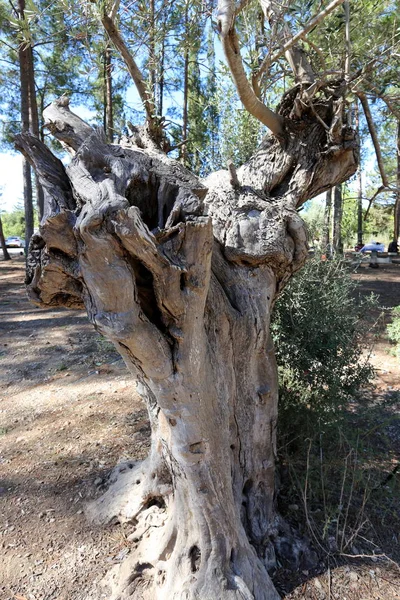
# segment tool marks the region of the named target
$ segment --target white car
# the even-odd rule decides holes
[[[11,236],[7,238],[6,237],[5,244],[6,242],[6,247],[23,248],[25,247],[25,240],[17,236]]]
[[[384,244],[376,242],[371,242],[367,244],[366,244],[361,248],[360,252],[364,253],[365,252],[369,252],[373,251],[380,252],[384,252],[385,247]]]

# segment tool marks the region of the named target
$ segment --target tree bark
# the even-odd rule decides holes
[[[339,254],[343,254],[343,245],[341,231],[343,210],[342,189],[341,185],[336,185],[334,191],[334,200],[333,223],[333,247],[334,253]]]
[[[35,137],[40,138],[39,121],[36,90],[34,67],[33,50],[31,45],[26,50],[28,76],[29,104],[29,129]],[[38,177],[35,175],[36,202],[39,220],[39,223],[43,216],[44,204],[44,195]]]
[[[0,217],[0,244],[2,249],[3,255],[3,260],[6,261],[11,260],[11,258],[8,252],[6,245],[4,236],[2,223],[1,216]]]
[[[155,106],[156,104],[156,83],[157,79],[156,74],[157,74],[156,57],[156,50],[155,39],[156,35],[155,14],[155,0],[149,0],[150,23],[149,26],[149,66],[150,82],[150,86],[154,101]],[[157,114],[163,114],[158,111]]]
[[[331,254],[330,247],[330,232],[331,218],[332,196],[332,189],[330,189],[326,192],[325,201],[324,218],[324,222],[322,240],[322,251]]]
[[[18,49],[19,64],[20,72],[21,118],[22,132],[28,132],[30,129],[30,96],[29,59],[28,55],[29,49],[21,42]],[[25,241],[27,250],[34,229],[34,217],[33,208],[32,189],[31,172],[30,165],[24,157],[23,162],[23,179],[24,201],[25,229]],[[25,19],[25,0],[18,0],[18,13],[20,21]]]
[[[250,161],[237,170],[239,186],[231,186],[229,171],[220,171],[201,181],[179,163],[146,144],[146,140],[126,139],[120,147],[107,145],[101,131],[91,129],[66,169],[43,144],[26,134],[18,137],[16,146],[28,157],[41,177],[46,199],[46,219],[32,244],[27,269],[28,294],[36,304],[48,306],[86,307],[89,319],[99,331],[113,341],[137,381],[147,406],[152,430],[151,452],[143,463],[127,465],[111,474],[109,491],[88,507],[88,515],[99,522],[129,521],[134,529],[136,542],[124,564],[108,578],[108,598],[260,600],[279,600],[267,571],[277,558],[306,569],[306,545],[292,534],[276,513],[274,475],[277,411],[277,370],[269,330],[270,311],[278,293],[307,257],[306,233],[295,207],[355,173],[358,157],[357,143],[347,134],[331,148],[326,131],[317,120],[301,127],[287,123],[285,141],[268,136]],[[52,106],[58,137],[77,141],[63,121],[74,122],[80,134],[88,129],[67,115],[67,106]],[[282,104],[282,120],[293,95]],[[334,116],[332,105],[327,102],[326,118]]]
[[[106,135],[107,142],[112,143],[114,136],[113,111],[113,97],[112,74],[112,58],[110,45],[107,41],[104,52],[104,128]]]
[[[185,8],[184,25],[185,29],[184,36],[184,71],[183,94],[183,103],[182,126],[182,136],[181,159],[184,166],[187,166],[187,153],[188,125],[189,81],[189,2],[186,0]]]
[[[161,48],[159,60],[159,66],[158,89],[158,114],[162,115],[163,113],[164,86],[165,78],[165,52],[166,38],[165,23],[163,26]]]
[[[363,207],[362,200],[363,202],[362,179],[361,165],[360,163],[357,173],[357,244],[362,246],[363,242]],[[355,105],[355,126],[359,136],[359,109],[358,100],[356,100]]]
[[[362,199],[363,201],[362,194],[362,178],[361,169],[359,168],[357,172],[357,244],[362,246],[363,242],[363,208]]]
[[[396,197],[394,211],[394,240],[399,244],[400,232],[400,119],[397,125],[397,178]]]

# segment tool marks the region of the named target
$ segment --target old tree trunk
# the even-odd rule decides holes
[[[109,579],[109,598],[188,599],[245,599],[270,600],[279,598],[266,571],[274,562],[275,551],[301,562],[301,544],[289,542],[274,505],[274,461],[277,415],[277,375],[269,328],[271,309],[280,289],[304,261],[307,253],[306,234],[295,208],[309,198],[336,185],[355,172],[357,165],[357,144],[351,129],[339,125],[334,101],[327,96],[318,106],[319,119],[310,110],[294,121],[290,114],[300,86],[289,92],[279,108],[285,124],[282,137],[268,136],[250,161],[233,174],[222,170],[201,181],[150,143],[144,130],[116,145],[106,144],[102,130],[94,130],[70,112],[65,97],[44,111],[50,129],[74,155],[66,169],[40,141],[25,133],[18,137],[17,145],[35,167],[45,192],[45,212],[39,235],[35,235],[30,246],[27,285],[31,301],[47,306],[84,307],[96,329],[113,341],[135,378],[148,409],[153,434],[150,457],[112,477],[108,491],[87,510],[97,522],[130,521],[136,528],[136,542],[124,564]],[[332,127],[321,126],[322,119]]]

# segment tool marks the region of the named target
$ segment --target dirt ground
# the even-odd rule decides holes
[[[148,451],[149,427],[144,406],[135,391],[135,383],[111,345],[94,331],[83,313],[75,311],[37,309],[27,301],[23,285],[24,271],[23,257],[17,256],[10,262],[0,261],[0,512],[0,600],[99,600],[106,597],[94,591],[106,571],[129,553],[129,526],[116,525],[100,529],[86,523],[83,511],[86,502],[101,493],[104,477],[115,464],[126,459],[143,459]],[[289,591],[285,599],[387,600],[400,598],[400,568],[384,558],[333,567],[318,577],[309,578]],[[400,389],[399,365],[395,357],[387,353],[388,344],[383,337],[384,324],[390,317],[390,308],[400,303],[400,265],[385,265],[378,270],[360,268],[357,278],[364,293],[372,291],[380,295],[381,304],[387,308],[371,360],[377,369],[376,396]]]

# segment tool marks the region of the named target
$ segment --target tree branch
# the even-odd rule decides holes
[[[15,148],[20,151],[34,168],[44,192],[44,218],[57,213],[62,209],[74,210],[75,206],[75,202],[73,198],[72,191],[64,166],[41,141],[29,133],[25,133],[15,136]]]
[[[218,23],[222,44],[231,73],[241,101],[248,112],[265,125],[277,136],[281,136],[283,131],[283,122],[282,118],[271,110],[259,100],[249,82],[244,69],[239,47],[238,40],[234,25],[235,17],[235,6],[233,0],[219,0],[218,9]]]
[[[235,10],[235,15],[237,15],[244,10],[251,1],[252,0],[240,0]]]
[[[160,132],[160,128],[158,120],[156,116],[156,111],[151,92],[147,88],[146,83],[142,74],[124,41],[112,18],[104,13],[101,15],[101,21],[112,42],[119,52],[125,63],[138,92],[144,106],[148,122],[150,129],[155,136],[159,138]]]
[[[377,96],[379,98],[384,102],[389,110],[396,118],[396,119],[400,120],[400,107],[398,108],[393,104],[392,98],[389,97],[385,94],[380,93],[378,89],[371,81],[367,79],[367,83],[368,85],[374,92]]]
[[[386,189],[386,187],[387,186],[383,185],[379,187],[370,199],[369,202],[367,209],[364,215],[364,221],[366,221],[368,217],[369,212],[372,206],[374,201],[378,195]]]
[[[280,50],[271,56],[265,57],[259,68],[257,75],[258,81],[264,73],[269,69],[271,65],[288,51],[309,32],[322,21],[337,7],[345,1],[343,0],[333,0],[326,8],[311,19],[303,29],[287,41],[285,43]]]
[[[52,134],[65,146],[68,151],[73,153],[77,151],[86,138],[94,131],[85,121],[70,111],[69,106],[69,99],[65,95],[51,103],[43,112],[43,116],[45,123],[45,127],[49,129]]]
[[[109,14],[110,19],[115,22],[115,18],[117,14],[120,4],[120,0],[115,0],[113,4],[112,8]]]
[[[371,113],[366,95],[361,92],[356,92],[359,99],[360,99],[366,119],[368,127],[369,132],[371,136],[373,143],[377,160],[378,166],[382,181],[383,185],[385,188],[389,187],[389,183],[387,177],[385,169],[382,155],[380,145],[375,126]]]
[[[345,80],[348,85],[350,78],[350,73],[351,51],[350,26],[350,11],[349,0],[345,0],[344,4],[345,20],[345,43],[346,47],[345,66]],[[348,114],[350,115],[350,110]]]

